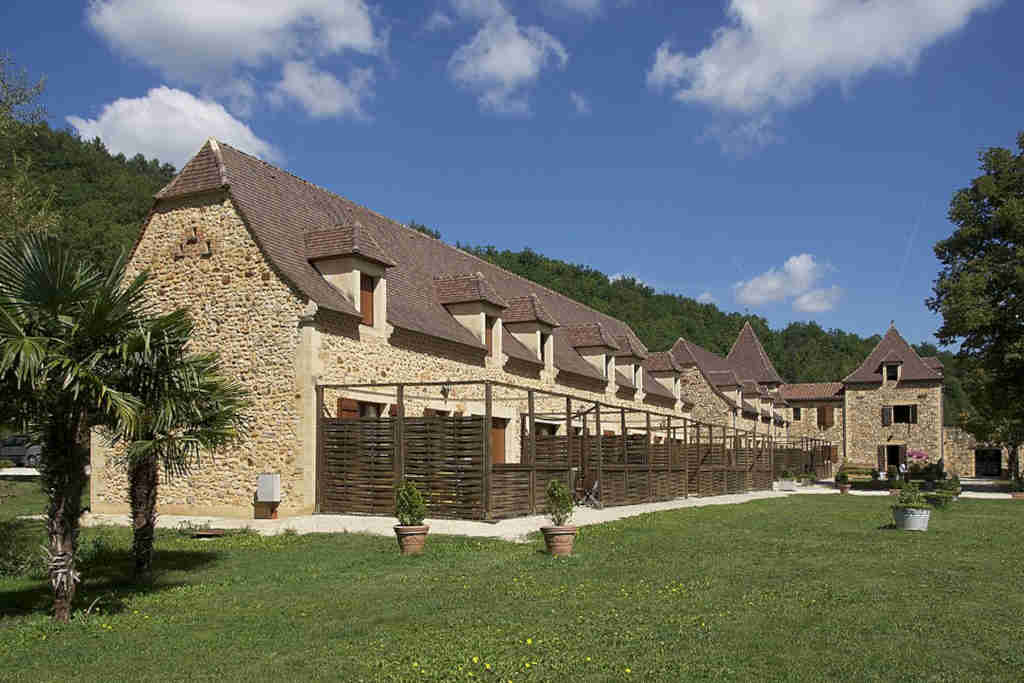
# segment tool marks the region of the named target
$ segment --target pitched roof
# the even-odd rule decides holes
[[[305,233],[306,259],[312,261],[324,258],[357,255],[385,266],[390,267],[396,265],[385,254],[372,235],[357,222],[353,224]]]
[[[922,360],[928,367],[937,372],[941,375],[944,371],[944,365],[941,360],[937,357],[922,357],[921,361]]]
[[[605,329],[601,322],[589,322],[564,325],[561,329],[565,332],[567,341],[573,348],[594,347],[604,347],[616,351],[620,348],[614,339]]]
[[[632,378],[628,376],[620,370],[616,368],[616,385],[617,389],[622,389],[622,388],[635,390],[636,388]]]
[[[773,366],[754,330],[748,321],[744,325],[728,354],[727,359],[742,380],[752,380],[760,384],[784,383],[782,379]]]
[[[507,308],[508,304],[493,289],[481,272],[452,275],[440,275],[434,277],[434,288],[438,302],[445,305],[475,302],[485,302],[500,308]]]
[[[762,398],[767,397],[760,387],[755,381],[743,381],[741,386],[742,390],[742,396],[745,397],[754,396]]]
[[[828,382],[826,383],[804,383],[781,385],[780,390],[781,397],[788,401],[819,400],[840,400],[844,385],[840,382]]]
[[[157,200],[225,189],[255,240],[279,276],[319,306],[352,316],[359,316],[353,304],[323,278],[306,257],[306,234],[359,224],[395,265],[388,270],[387,322],[393,326],[481,349],[483,344],[444,309],[434,292],[434,276],[439,273],[480,273],[498,297],[505,301],[534,295],[547,316],[564,324],[599,324],[607,337],[624,336],[639,341],[627,324],[443,242],[406,227],[379,214],[220,142],[209,140],[170,183],[158,193]],[[555,365],[560,370],[588,377],[602,376],[569,346],[564,335],[555,334]]]
[[[670,351],[676,363],[682,367],[696,366],[713,391],[731,408],[736,408],[737,404],[720,390],[709,378],[709,373],[718,371],[731,372],[731,368],[725,359],[681,337],[673,345]]]
[[[538,322],[554,327],[560,326],[557,320],[544,308],[536,294],[532,294],[525,296],[515,297],[508,300],[508,308],[502,315],[503,323]]]
[[[646,369],[652,372],[661,372],[670,371],[681,372],[682,368],[676,361],[672,354],[668,351],[650,352],[643,364]]]
[[[746,400],[742,400],[742,412],[749,414],[758,414],[758,409]]]
[[[644,383],[645,393],[667,399],[675,400],[674,394],[651,375],[647,369],[644,369]]]
[[[614,355],[617,357],[634,357],[642,360],[648,356],[647,349],[639,340],[626,335],[620,335],[615,337],[615,341],[621,349]]]
[[[942,374],[925,363],[899,333],[894,326],[890,326],[887,332],[861,365],[843,380],[844,383],[882,383],[882,363],[902,362],[901,381],[942,380]]]

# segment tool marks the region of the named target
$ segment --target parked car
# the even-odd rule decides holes
[[[23,435],[18,435],[4,438],[0,443],[0,460],[7,460],[20,467],[36,467],[39,463],[41,452],[41,446],[32,443],[28,437]]]

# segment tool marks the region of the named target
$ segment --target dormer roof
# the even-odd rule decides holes
[[[565,332],[567,341],[573,348],[602,347],[617,352],[620,348],[613,336],[606,331],[602,323],[598,322],[565,325],[561,329]]]
[[[532,294],[525,296],[516,297],[508,300],[508,307],[502,317],[504,323],[538,322],[553,327],[559,326],[558,322],[544,307],[537,295]]]
[[[666,351],[650,352],[644,362],[645,368],[652,372],[666,372],[670,371],[677,372],[682,372],[682,368],[670,352]]]
[[[646,347],[637,339],[628,335],[622,335],[614,337],[616,342],[621,349],[616,353],[616,357],[633,357],[642,360],[648,356]]]
[[[733,371],[729,370],[719,370],[717,371],[709,371],[707,374],[710,383],[717,387],[741,387],[741,382]]]
[[[435,276],[434,280],[435,294],[438,302],[444,305],[450,305],[462,303],[484,302],[502,309],[508,308],[508,304],[497,293],[481,272],[474,273]]]
[[[940,381],[943,375],[925,363],[911,346],[905,340],[894,326],[890,326],[887,332],[862,364],[844,379],[844,383],[882,383],[883,365],[891,363],[898,363],[902,364],[901,381]]]
[[[320,259],[350,256],[358,256],[386,267],[393,267],[396,263],[387,257],[374,237],[357,220],[348,225],[339,225],[333,228],[309,232],[305,234],[306,257],[311,262]]]

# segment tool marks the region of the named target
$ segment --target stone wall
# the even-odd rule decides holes
[[[1009,460],[1009,449],[997,445],[980,442],[971,434],[958,427],[944,427],[943,431],[945,466],[947,472],[956,474],[962,477],[976,477],[975,466],[975,449],[999,448],[1001,452],[1001,470],[1004,477],[1008,473],[1010,465]]]
[[[693,404],[692,413],[694,419],[712,423],[733,425],[733,416],[730,408],[714,390],[696,365],[684,368],[681,374],[682,392],[685,398]]]
[[[796,420],[791,417],[791,424],[789,430],[789,438],[794,439],[804,437],[808,437],[830,441],[842,451],[844,421],[843,406],[842,401],[798,401],[790,400],[791,408],[797,407],[801,408],[801,420]],[[833,426],[828,428],[822,428],[818,426],[818,407],[833,407]]]
[[[206,514],[251,518],[259,473],[281,473],[282,497],[279,515],[309,514],[315,507],[316,383],[331,384],[492,380],[569,394],[581,400],[599,400],[611,405],[683,416],[680,412],[620,399],[603,385],[517,367],[510,374],[499,363],[485,362],[483,351],[404,330],[369,330],[350,318],[321,310],[284,282],[267,262],[227,196],[222,192],[163,202],[148,223],[129,266],[132,275],[148,268],[153,278],[154,303],[163,311],[189,306],[197,324],[193,350],[220,352],[227,372],[237,378],[252,392],[252,432],[244,442],[206,459],[190,476],[160,483],[159,511],[169,514]],[[91,508],[98,513],[127,511],[127,483],[121,464],[94,439]],[[461,411],[465,414],[484,414],[482,385],[453,388],[446,398],[438,388],[410,388],[405,407],[408,415],[422,415],[425,408]],[[517,461],[520,453],[520,417],[527,411],[525,392],[495,389],[493,415],[509,419],[505,447],[509,461]],[[719,397],[710,394],[696,418],[731,426],[731,417]],[[386,404],[395,403],[393,389],[346,390],[343,397]],[[565,398],[537,395],[537,413],[565,414]],[[621,413],[603,408],[602,431],[621,432]],[[629,416],[626,429],[639,433],[647,427],[643,414]],[[325,406],[333,413],[340,392],[325,392]]]
[[[942,402],[941,382],[901,382],[897,384],[846,384],[844,397],[846,420],[846,444],[845,461],[851,464],[874,467],[877,462],[877,449],[879,445],[897,445],[906,446],[908,450],[922,450],[928,454],[931,461],[938,462],[942,453]],[[918,424],[893,424],[882,427],[881,410],[883,405],[902,405],[916,404],[918,408]]]
[[[130,277],[148,268],[152,278],[153,303],[162,311],[190,307],[196,326],[193,351],[220,351],[225,370],[238,379],[251,392],[253,428],[248,440],[225,452],[207,456],[189,477],[161,481],[159,511],[170,514],[187,512],[252,516],[252,497],[259,472],[281,472],[285,511],[309,507],[302,504],[303,465],[296,427],[299,410],[295,363],[299,332],[296,322],[305,302],[274,273],[223,192],[162,203],[151,218],[128,267]],[[125,511],[127,504],[127,481],[115,455],[96,447],[93,453],[91,509],[96,512]]]

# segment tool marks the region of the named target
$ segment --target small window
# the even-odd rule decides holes
[[[898,405],[893,407],[893,423],[902,424],[915,424],[917,421],[917,405]]]
[[[642,366],[634,366],[634,384],[637,390],[643,390],[642,381]]]
[[[604,372],[604,376],[606,379],[610,377],[611,373],[611,369],[612,357],[605,355]]]
[[[885,366],[886,372],[886,381],[897,381],[899,373],[899,366],[895,364],[890,364]]]
[[[375,282],[372,276],[360,274],[360,310],[362,318],[362,324],[373,327],[374,323],[374,294]]]
[[[793,421],[801,421],[802,417],[802,411],[801,407],[793,407]]]
[[[548,344],[548,340],[550,339],[550,334],[541,332],[540,335],[540,339],[539,358],[546,361],[545,354]]]
[[[491,316],[485,316],[485,342],[488,354],[489,355],[493,355],[494,349],[494,338],[495,318]]]

